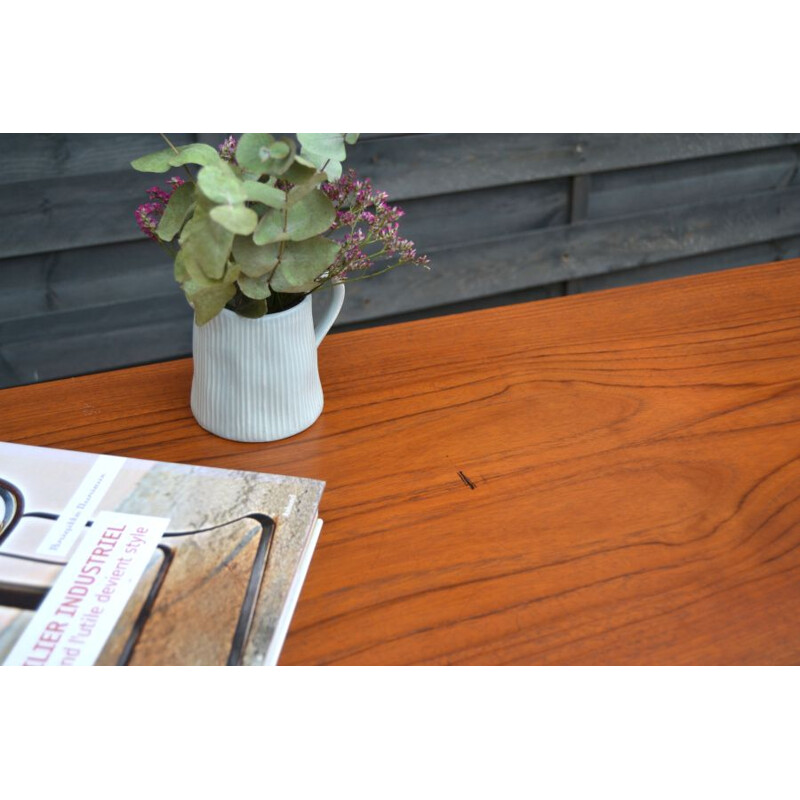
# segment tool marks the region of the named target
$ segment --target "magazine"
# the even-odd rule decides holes
[[[317,513],[325,483],[312,479],[102,455],[0,442],[0,663],[7,665],[276,665],[322,525]]]

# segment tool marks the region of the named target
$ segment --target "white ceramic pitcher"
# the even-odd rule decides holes
[[[210,432],[227,439],[248,442],[273,441],[289,437],[311,426],[320,415],[323,407],[323,394],[318,371],[317,348],[338,316],[344,300],[345,289],[342,283],[324,292],[329,302],[315,325],[311,304],[324,302],[321,292],[306,296],[301,303],[288,310],[254,319],[242,317],[226,309],[201,328],[194,324],[193,339],[194,371],[191,394],[191,409],[198,423]]]

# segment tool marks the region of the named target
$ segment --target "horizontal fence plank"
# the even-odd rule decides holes
[[[200,133],[194,134],[199,142],[203,142],[216,147],[225,139],[231,135],[238,139],[243,134],[239,133],[227,134],[229,133]],[[404,136],[425,135],[431,135],[429,134],[399,133],[361,133],[358,138],[361,142],[372,139],[386,139]],[[295,133],[274,133],[273,131],[272,135],[279,138],[285,136],[295,136]]]
[[[425,271],[405,266],[378,279],[351,284],[349,301],[342,321],[355,322],[500,293],[590,276],[702,253],[719,251],[796,235],[800,216],[800,187],[724,199],[693,206],[654,211],[621,219],[601,220],[545,228],[522,234],[460,243],[459,239],[430,250],[433,269]],[[13,290],[2,304],[9,333],[11,320],[32,310],[77,308],[173,291],[170,261],[153,243],[144,240],[120,250],[120,259],[111,262],[113,248],[91,248],[78,254],[62,253],[37,262],[40,299],[22,303]],[[16,261],[17,283],[22,283],[27,259]],[[18,300],[18,313],[12,310]]]
[[[682,206],[689,207],[718,199],[784,188],[792,182],[798,183],[798,154],[795,148],[779,148],[763,151],[591,176],[591,180],[579,175],[588,183],[585,212],[589,219],[605,219]],[[411,200],[401,203],[407,214],[401,225],[405,235],[416,243],[420,252],[435,252],[460,244],[567,224],[575,211],[568,178]],[[796,230],[800,234],[800,218]]]
[[[155,184],[164,185],[166,176],[146,174],[130,171],[82,176],[78,178],[0,186],[0,217],[3,221],[0,231],[0,256],[9,257],[137,239],[141,235],[135,221],[134,212],[138,205],[147,201],[146,189]]]
[[[119,172],[130,168],[130,162],[137,157],[165,148],[164,140],[156,133],[129,134],[115,133],[105,134],[59,133],[35,134],[0,134],[0,185],[12,183],[59,179],[101,173]],[[167,135],[174,144],[178,145],[190,143],[196,139],[194,134],[176,133]]]
[[[569,179],[557,180],[492,188],[473,192],[411,200],[401,203],[404,214],[399,230],[404,237],[413,239],[420,253],[448,247],[454,244],[526,232],[552,226],[563,225],[569,221],[570,189]]]
[[[54,341],[83,334],[100,335],[111,330],[142,327],[169,319],[181,320],[181,324],[191,327],[192,312],[179,288],[175,286],[175,291],[136,300],[110,303],[94,308],[51,312],[47,315],[13,320],[0,320],[0,347],[28,340],[46,338]]]
[[[800,257],[800,236],[796,236],[729,250],[707,253],[682,259],[670,260],[651,265],[598,275],[566,282],[566,294],[575,294],[621,287],[674,278],[687,276]]]
[[[586,215],[589,219],[618,217],[678,205],[689,205],[719,198],[783,188],[798,181],[798,167],[800,163],[800,148],[786,147],[646,167],[592,175]]]
[[[168,295],[148,298],[145,302],[126,302],[95,308],[88,314],[83,310],[51,313],[45,316],[13,321],[0,321],[0,364],[4,365],[6,378],[11,373],[13,382],[5,385],[34,382],[185,355],[191,351],[192,313],[179,290]]]
[[[122,171],[128,169],[132,160],[146,154],[165,148],[166,144],[158,133],[0,133],[0,185]],[[182,145],[198,141],[217,147],[229,134],[166,133],[172,144]],[[362,134],[361,142],[390,139],[410,135],[406,134]]]
[[[62,310],[125,300],[169,291],[174,285],[171,259],[158,245],[142,236],[137,241],[87,247],[0,260],[3,290],[0,294],[0,317],[7,319],[55,310]],[[508,235],[566,222],[569,184],[564,180],[486,190],[475,196],[469,194],[446,198],[426,198],[407,205],[403,227],[409,237],[426,246],[442,246],[475,238]]]
[[[33,383],[157,361],[167,360],[191,354],[191,329],[178,320],[163,319],[132,328],[110,328],[101,335],[94,333],[75,334],[51,341],[29,340],[0,346],[0,379],[5,387]]]
[[[4,258],[136,239],[139,234],[132,214],[137,206],[146,200],[146,189],[157,182],[163,184],[167,176],[144,174],[129,169],[119,172],[31,182],[0,187],[0,218],[5,219],[0,231],[0,256]],[[668,166],[593,176],[588,201],[588,215],[599,217],[713,197],[715,192],[749,192],[784,183],[796,170],[797,152],[789,147],[746,154],[717,161],[700,161],[685,165],[677,162]],[[420,250],[440,244],[435,235],[430,242],[425,241],[427,233],[465,235],[471,238],[502,234],[514,215],[525,217],[528,212],[518,203],[531,203],[529,229],[545,224],[561,224],[560,192],[568,193],[566,178],[547,180],[541,175],[523,183],[523,172],[515,167],[509,185],[436,197],[427,192],[428,185],[420,187],[419,195],[401,202],[408,214],[407,226],[414,228]],[[432,135],[395,137],[385,140],[365,140],[365,147],[391,142],[393,147],[414,139],[423,151]],[[784,135],[753,135],[753,141],[736,135],[723,143],[729,146],[776,140]],[[427,176],[434,164],[418,161],[416,169],[407,164],[407,172]],[[631,162],[649,152],[638,140],[626,160]],[[448,215],[434,211],[438,205],[455,209],[444,229],[440,224]],[[513,151],[497,157],[513,162]],[[506,135],[483,137],[485,143]],[[500,227],[494,235],[487,229],[496,224]],[[416,212],[413,204],[425,201]],[[704,144],[709,151],[715,142]]]
[[[369,177],[394,200],[473,190],[479,188],[638,167],[646,165],[700,158],[800,143],[800,133],[783,134],[437,134],[361,142],[353,149],[346,163]]]
[[[98,175],[57,182],[35,182],[16,187],[0,187],[0,218],[5,219],[0,231],[0,251],[6,258],[55,250],[63,250],[136,239],[141,236],[134,219],[134,208],[147,200],[146,189],[156,183],[165,184],[163,176],[137,173],[132,171],[106,176]],[[448,198],[428,198],[403,205],[408,217],[404,227],[411,226],[421,243],[430,235],[433,245],[468,234],[473,238],[514,232],[565,222],[568,199],[568,184],[566,180],[490,189],[476,195],[458,195]]]
[[[424,272],[410,267],[401,267],[376,280],[352,283],[343,321],[356,322],[449,303],[456,298],[469,299],[647,265],[661,261],[796,236],[800,217],[800,188],[794,187],[781,190],[719,200],[699,205],[654,211],[621,219],[591,221],[499,239],[476,242],[435,252],[431,258],[432,270]]]
[[[142,237],[140,241],[54,252],[0,261],[0,273],[3,289],[0,293],[0,319],[6,320],[63,310],[84,309],[168,293],[178,289],[173,277],[172,259],[155,243]]]
[[[370,175],[397,199],[604,171],[800,143],[798,134],[374,134],[364,134],[358,144],[350,149],[347,163]],[[0,184],[54,179],[126,170],[134,158],[164,147],[159,134],[50,134],[0,134]],[[227,134],[167,133],[176,145],[198,140],[216,146]]]

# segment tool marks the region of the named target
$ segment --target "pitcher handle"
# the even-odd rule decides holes
[[[316,345],[318,347],[332,326],[339,314],[343,304],[345,293],[345,286],[341,283],[332,285],[331,295],[328,306],[324,313],[315,326]]]

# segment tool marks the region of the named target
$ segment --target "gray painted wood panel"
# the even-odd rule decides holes
[[[1,262],[2,290],[0,294],[0,320],[4,320],[41,315],[60,310],[85,309],[161,294],[168,294],[179,289],[173,278],[173,266],[171,258],[154,243],[142,237],[139,241],[60,251],[11,259]]]
[[[401,222],[402,234],[417,243],[421,252],[435,252],[457,244],[517,234],[553,226],[564,225],[569,221],[570,183],[565,179],[484,189],[473,192],[408,200],[399,204],[405,214]]]
[[[401,137],[361,143],[354,149],[347,162],[370,177],[396,199],[474,190],[480,188],[631,168],[646,165],[687,160],[800,143],[800,134],[435,134],[421,137]]]
[[[535,182],[529,201],[536,202],[539,182],[563,175],[565,170],[580,168],[578,163],[565,158],[563,150],[578,140],[586,142],[581,164],[596,171],[620,164],[628,168],[657,157],[670,158],[679,150],[684,158],[700,149],[716,155],[728,148],[791,139],[789,135],[760,135],[699,138],[692,136],[635,137],[631,140],[604,142],[606,135],[582,140],[576,135],[497,135],[484,137],[467,135],[406,136],[367,140],[353,148],[351,162],[399,201],[412,213],[414,198],[428,198],[442,192],[470,192],[466,199],[448,193],[447,202],[488,206],[482,209],[482,218],[499,219],[506,213],[502,208],[496,215],[491,204],[501,196],[475,194],[475,190]],[[0,256],[4,258],[137,239],[140,235],[133,216],[135,207],[146,200],[146,189],[153,184],[163,184],[167,176],[138,173],[127,167],[130,160],[149,148],[132,147],[118,171],[36,180],[0,187]],[[776,153],[750,153],[750,161],[723,161],[702,166],[694,163],[682,170],[680,161],[640,174],[595,175],[587,200],[589,216],[616,214],[615,207],[626,202],[635,206],[649,194],[640,188],[659,186],[665,202],[689,202],[717,191],[753,191],[752,183],[776,182],[796,168],[796,153],[793,148],[781,148]],[[416,150],[416,169],[405,168],[417,183],[404,189],[386,170],[383,156],[369,153],[377,147],[389,147],[395,158]],[[443,166],[445,153],[454,160],[449,168],[461,183],[454,187],[438,180],[450,172]],[[437,153],[430,140],[445,143],[444,152]],[[499,170],[495,180],[489,180],[488,164]],[[679,201],[682,184],[688,193],[687,201]],[[420,240],[420,248],[436,246]],[[471,230],[468,219],[461,232]],[[705,180],[715,175],[718,184]],[[560,220],[553,218],[549,224],[559,224]],[[502,155],[488,158],[496,150]],[[419,167],[422,158],[429,160]]]
[[[165,148],[164,140],[157,134],[148,133],[144,134],[34,134],[3,134],[0,150],[0,184],[34,181],[51,181],[62,178],[127,171],[132,158]],[[166,134],[175,145],[186,144],[195,140],[195,134]]]
[[[530,232],[477,239],[462,244],[463,236],[446,236],[432,229],[438,217],[422,213],[419,218],[432,225],[429,238],[437,245],[429,249],[436,267],[429,272],[406,266],[378,280],[353,283],[342,321],[353,322],[515,290],[637,267],[695,253],[713,252],[732,246],[783,238],[797,232],[800,215],[800,186],[782,190],[722,199],[689,207],[677,207],[611,219],[589,220],[574,225],[564,225],[564,204],[553,204],[562,225],[534,227]],[[170,262],[154,243],[143,241],[116,248],[106,247],[68,252],[43,260],[38,257],[13,262],[14,285],[23,288],[3,293],[0,309],[12,319],[49,310],[84,308],[159,294],[180,293],[172,278]],[[472,211],[469,236],[484,232]],[[423,240],[409,218],[409,233]],[[464,207],[454,204],[454,216],[464,215]],[[38,276],[35,282],[24,275],[28,269]],[[526,220],[511,219],[521,228]],[[34,285],[39,295],[32,296]]]
[[[47,338],[56,339],[87,333],[95,334],[114,329],[137,328],[169,318],[188,319],[191,325],[191,313],[180,291],[171,293],[155,295],[131,301],[118,301],[89,309],[73,309],[65,311],[54,311],[47,315]],[[40,316],[0,321],[0,347],[13,343],[41,338]]]
[[[181,294],[177,293],[149,298],[144,302],[117,303],[95,308],[88,313],[83,309],[48,314],[46,330],[43,335],[40,317],[0,322],[0,362],[6,375],[11,375],[14,383],[32,382],[175,357],[189,353],[191,343],[191,312]]]
[[[376,281],[364,281],[352,285],[342,316],[346,322],[364,321],[452,302],[454,297],[473,298],[628,269],[689,256],[790,237],[800,232],[800,187],[723,199],[695,206],[670,208],[616,219],[583,222],[495,240],[486,240],[435,252],[434,268],[424,274],[406,267],[394,271]]]
[[[129,170],[122,172],[90,175],[53,181],[38,181],[0,186],[0,253],[8,257],[138,239],[141,235],[135,221],[134,212],[139,204],[147,201],[146,188],[159,182],[152,176]]]
[[[679,162],[593,175],[591,191],[585,217],[593,219],[621,217],[634,213],[674,206],[687,206],[720,198],[743,195],[783,188],[798,181],[798,167],[800,163],[800,147],[787,147],[715,157],[699,161]]]
[[[616,288],[667,279],[687,276],[769,262],[800,257],[800,236],[738,248],[703,254],[682,259],[672,260],[633,269],[597,275],[568,282],[566,289],[568,294],[574,294]]]
[[[798,255],[800,248],[800,134],[367,134],[351,152],[350,162],[405,208],[404,233],[432,258],[431,272],[404,267],[380,279],[352,284],[337,329],[606,287]],[[185,355],[190,351],[191,312],[173,279],[170,259],[153,243],[139,236],[132,210],[145,199],[145,189],[163,177],[133,172],[128,161],[163,144],[156,134],[2,135],[0,182],[0,387]],[[177,144],[198,140],[217,145],[224,134],[171,134]]]
[[[49,337],[47,341],[37,340],[25,340],[0,346],[0,378],[9,386],[51,380],[59,378],[175,358],[188,355],[191,349],[191,323],[169,317],[156,319],[133,328],[118,328],[110,326],[105,330],[59,337]]]

